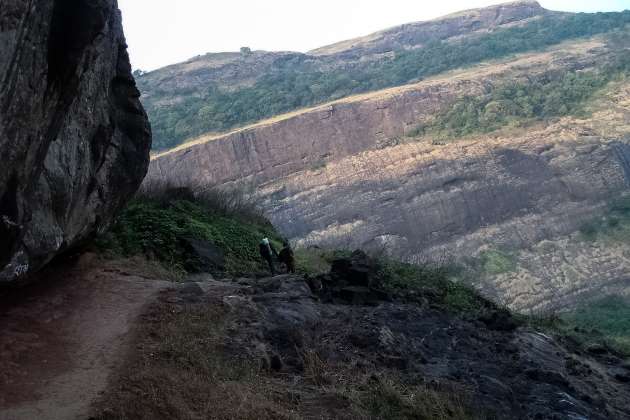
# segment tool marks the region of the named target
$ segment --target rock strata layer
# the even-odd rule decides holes
[[[0,154],[2,161],[0,169],[0,282],[10,282],[36,271],[56,256],[77,245],[107,226],[116,212],[136,190],[147,170],[151,136],[150,125],[143,109],[131,70],[119,12],[116,0],[46,0],[35,2],[19,0],[3,0],[0,10]]]

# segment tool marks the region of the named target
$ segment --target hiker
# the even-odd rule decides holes
[[[268,263],[272,276],[275,276],[275,270],[273,262],[273,256],[278,257],[278,253],[270,242],[268,238],[263,238],[259,245],[259,249],[261,257]]]
[[[283,244],[283,248],[280,252],[278,258],[279,262],[285,264],[287,269],[287,273],[295,273],[295,262],[294,253],[291,247],[289,242],[285,240]]]

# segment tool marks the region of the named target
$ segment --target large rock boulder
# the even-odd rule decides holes
[[[106,227],[116,213],[136,190],[147,171],[151,138],[150,126],[132,76],[119,12],[116,0],[42,0],[35,2],[20,0],[3,0],[0,10],[0,214],[0,282],[11,282],[36,271],[56,256],[88,239]]]

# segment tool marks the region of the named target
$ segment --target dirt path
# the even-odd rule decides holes
[[[43,420],[85,418],[91,403],[106,386],[108,377],[126,352],[130,329],[144,307],[155,299],[160,291],[169,287],[172,283],[155,279],[160,277],[143,272],[142,266],[131,261],[101,261],[89,254],[83,256],[75,263],[49,270],[36,285],[0,296],[0,420],[38,419]]]

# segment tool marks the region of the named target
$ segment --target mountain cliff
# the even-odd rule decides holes
[[[248,188],[262,200],[266,212],[280,231],[301,246],[359,247],[381,249],[397,258],[417,263],[447,256],[473,271],[473,280],[485,293],[521,311],[566,306],[603,291],[627,293],[625,281],[630,273],[627,257],[630,251],[625,241],[611,240],[611,229],[599,229],[593,236],[583,234],[588,225],[602,226],[601,220],[614,219],[619,230],[626,222],[623,200],[628,191],[628,61],[628,38],[622,31],[590,37],[564,40],[556,45],[436,75],[424,81],[347,98],[276,117],[226,134],[208,134],[172,150],[154,155],[145,186],[167,183],[205,189],[214,186]]]
[[[41,1],[35,6],[21,0],[6,0],[0,10],[0,140],[2,163],[0,170],[0,282],[12,281],[36,271],[56,256],[86,240],[107,226],[116,212],[136,190],[147,170],[151,135],[148,119],[139,101],[139,94],[132,76],[116,0],[82,1]]]

